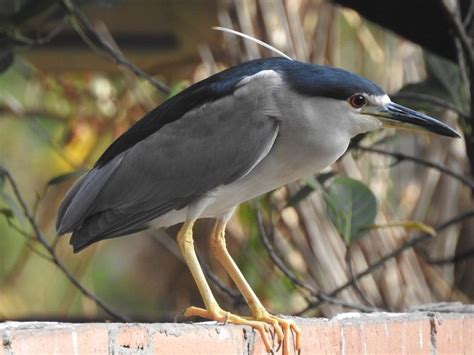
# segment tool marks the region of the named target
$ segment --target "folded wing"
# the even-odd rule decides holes
[[[187,112],[180,118],[163,126],[158,130],[101,166],[97,166],[80,179],[71,189],[60,208],[57,227],[59,233],[73,232],[71,243],[76,251],[102,239],[128,234],[147,228],[150,221],[174,209],[181,209],[219,186],[229,184],[247,174],[266,156],[277,137],[279,126],[278,110],[274,102],[274,91],[280,83],[279,75],[272,71],[264,71],[244,79],[232,94],[211,102],[207,102]]]

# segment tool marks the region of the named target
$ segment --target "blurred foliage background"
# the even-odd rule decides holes
[[[77,176],[94,163],[109,143],[153,107],[192,83],[244,60],[275,55],[252,42],[210,29],[217,25],[235,29],[267,42],[298,60],[346,68],[374,80],[402,103],[435,115],[465,134],[460,140],[388,130],[363,137],[332,167],[320,175],[294,183],[241,206],[228,227],[228,243],[230,251],[264,304],[277,313],[329,316],[348,310],[370,311],[377,309],[400,311],[419,305],[448,301],[470,303],[474,293],[471,257],[474,249],[472,200],[473,182],[469,165],[469,150],[472,65],[468,57],[455,56],[439,56],[363,18],[359,13],[325,0],[158,1],[144,0],[56,1],[1,1],[0,69],[0,299],[0,319],[112,320],[117,318],[100,308],[97,299],[128,319],[154,321],[173,320],[188,306],[202,304],[189,272],[180,257],[174,238],[177,226],[165,231],[150,231],[98,243],[74,256],[66,237],[57,238],[54,226],[58,204]],[[228,309],[245,314],[246,308],[227,277],[207,253],[207,238],[213,221],[202,220],[197,227],[197,243],[219,301]],[[344,234],[344,214],[350,199],[364,204],[351,221],[354,233]],[[462,17],[467,33],[472,35],[472,2]],[[95,297],[87,297],[65,276],[64,268]],[[8,176],[12,177],[35,223],[28,219]],[[163,84],[161,90],[138,71],[138,67]],[[444,228],[443,223],[455,218],[456,222]],[[442,166],[428,168],[426,161]]]

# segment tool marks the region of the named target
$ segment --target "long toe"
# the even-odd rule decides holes
[[[265,346],[267,352],[273,352],[271,331],[268,326],[269,324],[273,325],[273,322],[268,322],[261,320],[251,319],[239,316],[223,310],[219,308],[218,309],[208,310],[202,308],[196,307],[190,307],[186,309],[184,315],[187,317],[191,317],[196,316],[207,319],[216,321],[222,323],[232,323],[232,324],[249,326],[259,332],[261,336]]]
[[[267,323],[273,326],[284,355],[287,355],[291,353],[292,336],[294,333],[294,348],[297,353],[301,348],[301,331],[297,324],[293,320],[289,319],[282,318],[272,315],[267,312],[262,312],[263,314],[258,317],[246,319],[253,319]]]

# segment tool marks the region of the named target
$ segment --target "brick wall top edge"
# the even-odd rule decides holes
[[[455,318],[474,317],[474,313],[448,313],[426,312],[395,313],[383,312],[376,312],[368,314],[353,312],[341,313],[330,319],[324,318],[313,318],[291,317],[300,324],[314,325],[322,325],[334,322],[347,324],[360,323],[374,323],[390,321],[425,320],[432,318],[434,313],[437,318]],[[24,321],[6,321],[0,324],[0,331],[23,330],[55,329],[67,327],[75,327],[83,325],[94,326],[105,325],[109,328],[118,328],[122,326],[140,326],[149,328],[164,327],[171,329],[177,327],[181,328],[192,327],[198,325],[204,327],[216,327],[216,322],[178,323],[114,323],[110,322],[98,323],[72,323]]]

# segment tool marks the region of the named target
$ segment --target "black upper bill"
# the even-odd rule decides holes
[[[377,116],[382,117],[386,119],[386,123],[395,125],[396,126],[402,126],[408,125],[414,128],[419,128],[430,131],[437,134],[450,137],[460,138],[460,136],[454,129],[442,122],[436,119],[424,114],[395,103],[391,102],[379,107]]]

